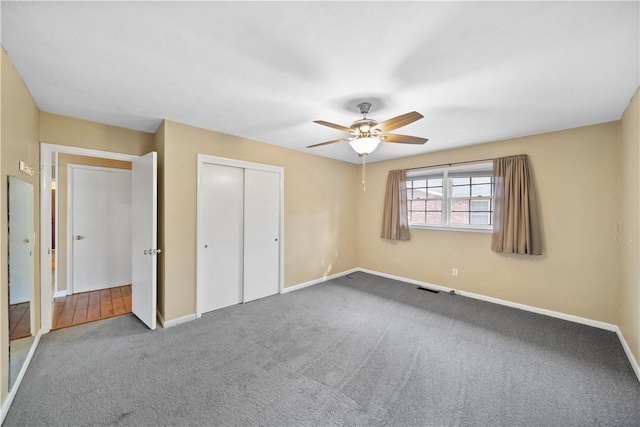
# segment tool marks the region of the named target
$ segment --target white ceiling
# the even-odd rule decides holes
[[[2,2],[2,43],[41,110],[153,133],[163,118],[354,163],[360,160],[346,142],[307,150],[307,145],[345,136],[338,131],[312,123],[316,119],[347,125],[360,117],[356,105],[362,101],[373,101],[370,118],[382,120],[414,110],[426,117],[396,132],[430,138],[424,146],[383,144],[367,158],[375,161],[619,119],[639,84],[640,2],[123,2]]]

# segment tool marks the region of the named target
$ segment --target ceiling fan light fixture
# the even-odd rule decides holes
[[[374,151],[380,142],[380,138],[374,137],[367,136],[363,137],[359,137],[351,140],[349,143],[354,150],[360,157],[365,156],[370,153]]]

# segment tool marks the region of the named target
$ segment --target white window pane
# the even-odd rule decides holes
[[[470,186],[453,186],[453,196],[456,197],[469,197],[470,195]]]
[[[441,224],[442,222],[442,213],[440,212],[428,212],[427,215],[427,224],[433,224],[431,225]]]
[[[438,200],[429,200],[426,204],[426,206],[427,210],[432,211],[441,211],[442,209],[442,201]]]
[[[409,213],[410,219],[409,217],[409,222],[416,223],[424,223],[425,221],[425,212],[411,212]]]
[[[409,207],[411,211],[424,211],[425,209],[425,205],[426,201],[424,200],[413,200],[409,202]]]
[[[489,197],[491,196],[491,185],[489,184],[484,184],[480,185],[476,185],[472,186],[472,196],[474,197],[478,196]]]
[[[490,201],[488,200],[471,200],[470,209],[472,211],[489,211],[490,209]]]
[[[469,213],[467,212],[452,212],[451,217],[451,223],[456,225],[469,224]]]
[[[439,179],[429,179],[428,182],[429,187],[441,187],[442,185],[442,178],[437,178]]]
[[[471,221],[470,224],[475,225],[490,225],[490,212],[484,213],[473,212],[470,217]]]
[[[462,185],[469,184],[470,182],[470,178],[468,177],[464,177],[462,178],[452,178],[453,184],[454,185]]]
[[[469,199],[453,199],[451,204],[452,210],[453,211],[461,211],[465,212],[469,211]]]
[[[422,188],[420,189],[414,189],[413,192],[413,199],[425,199],[427,195],[426,189]]]
[[[472,184],[490,184],[492,179],[492,177],[472,177]]]
[[[413,188],[422,187],[426,187],[426,180],[414,180],[413,183]]]
[[[442,198],[442,187],[436,187],[434,188],[429,188],[428,191],[428,197],[431,198]]]

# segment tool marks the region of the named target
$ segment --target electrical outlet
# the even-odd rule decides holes
[[[458,270],[457,268],[453,268],[452,271],[452,275],[455,277],[459,276],[458,275]]]

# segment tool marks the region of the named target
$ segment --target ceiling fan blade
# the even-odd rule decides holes
[[[420,119],[424,117],[423,115],[415,111],[414,111],[387,120],[379,123],[372,129],[377,129],[383,132],[390,131],[409,124]]]
[[[413,144],[423,144],[429,140],[425,138],[404,135],[392,134],[385,134],[384,142],[396,143]]]
[[[312,148],[325,145],[342,142],[347,141],[348,141],[348,138],[340,138],[342,139],[338,139],[325,142],[312,145],[305,147],[308,148]]]
[[[352,133],[352,129],[349,128],[344,126],[320,120],[317,120],[313,122],[319,124],[326,126],[336,129],[340,130],[347,133]]]

